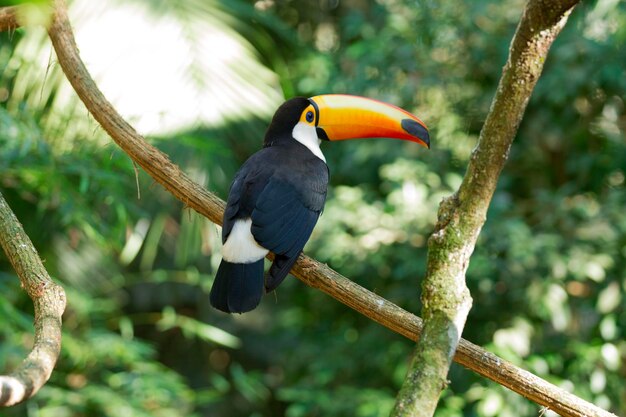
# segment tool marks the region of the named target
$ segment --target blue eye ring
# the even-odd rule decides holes
[[[307,122],[312,123],[314,120],[314,113],[312,111],[308,111],[306,114],[305,118]]]

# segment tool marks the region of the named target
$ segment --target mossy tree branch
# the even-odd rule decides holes
[[[216,196],[193,182],[161,152],[146,142],[115,110],[99,90],[80,59],[63,1],[56,0],[54,24],[49,28],[49,34],[55,48],[59,63],[75,90],[92,115],[127,154],[150,175],[183,203],[214,222],[221,225],[225,203]],[[616,417],[611,414],[573,395],[461,338],[454,360],[471,370],[563,415]],[[323,264],[302,254],[291,272],[295,276],[306,284],[318,289],[389,329],[414,341],[418,339],[422,331],[422,320],[387,300],[362,287]]]
[[[35,334],[33,347],[30,353],[17,370],[6,376],[0,376],[0,406],[11,406],[21,402],[33,396],[48,380],[59,356],[61,344],[61,317],[64,311],[66,302],[64,290],[52,281],[42,263],[32,243],[26,234],[18,220],[0,193],[0,244],[19,278],[22,286],[34,303],[34,320]]]
[[[478,143],[472,154],[467,171],[458,191],[441,203],[438,215],[438,222],[428,244],[427,275],[423,283],[422,297],[424,324],[423,332],[392,413],[394,417],[433,415],[441,393],[447,385],[447,374],[463,330],[472,302],[465,280],[465,274],[499,178],[531,94],[540,75],[550,47],[564,26],[571,11],[579,0],[530,0],[526,6],[511,44],[509,56],[493,101],[480,135]]]

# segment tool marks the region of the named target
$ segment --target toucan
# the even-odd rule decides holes
[[[310,97],[296,97],[288,100],[277,109],[266,132],[262,149],[251,156],[241,167],[233,179],[223,217],[222,242],[222,260],[218,268],[210,293],[210,302],[213,307],[228,313],[242,313],[255,309],[264,294],[275,290],[285,278],[302,251],[324,207],[329,179],[329,170],[320,147],[321,142],[360,138],[386,137],[413,141],[429,149],[431,140],[426,126],[419,118],[404,110],[383,102],[363,97],[339,94],[329,94]],[[264,259],[270,250],[276,255],[268,272],[264,276]]]

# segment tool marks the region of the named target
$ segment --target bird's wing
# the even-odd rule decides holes
[[[240,208],[240,202],[242,195],[244,181],[244,177],[240,175],[236,175],[230,188],[226,206],[223,217],[222,234],[222,243],[225,243],[234,225],[235,220]]]
[[[247,161],[236,174],[230,188],[226,206],[223,217],[222,243],[225,243],[237,219],[249,218],[254,209],[254,205],[259,195],[262,193],[264,186],[272,175],[272,169],[266,165],[254,163],[257,153]]]
[[[313,229],[319,217],[325,197],[325,189],[323,198],[317,197],[309,192],[304,194],[289,182],[272,177],[257,198],[255,206],[251,216],[252,220],[252,233],[256,241],[265,248],[275,253],[291,258],[299,255],[310,236]],[[315,201],[319,204],[310,204]]]

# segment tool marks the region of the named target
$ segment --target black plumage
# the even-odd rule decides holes
[[[209,300],[213,306],[225,312],[246,312],[256,307],[264,293],[275,290],[285,278],[308,240],[325,204],[329,173],[319,146],[320,140],[339,141],[347,139],[386,137],[411,141],[429,148],[430,138],[426,126],[419,118],[400,108],[372,99],[342,94],[327,94],[306,98],[300,97],[289,100],[278,108],[266,133],[263,148],[247,160],[236,174],[230,189],[223,221],[223,260],[218,269]],[[263,276],[264,257],[269,250],[275,254],[275,259],[267,274]]]
[[[292,132],[303,111],[310,103],[306,98],[296,98],[286,102],[278,109],[266,134],[263,149],[251,156],[236,174],[230,189],[223,221],[222,242],[226,242],[237,220],[251,219],[251,233],[258,244],[276,255],[274,262],[264,280],[263,273],[263,258],[253,262],[240,264],[222,260],[211,291],[210,302],[215,308],[227,312],[243,312],[251,310],[257,306],[263,294],[274,290],[285,278],[308,240],[324,206],[329,176],[327,164],[294,138]]]

